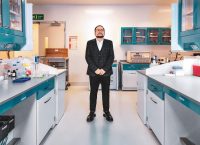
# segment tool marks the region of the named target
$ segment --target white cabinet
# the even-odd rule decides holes
[[[51,90],[50,92],[38,100],[37,101],[37,145],[39,145],[44,137],[53,125],[54,124],[55,110],[55,95],[54,90]]]
[[[181,137],[184,137],[191,141],[193,144],[198,145],[200,144],[200,118],[199,114],[198,114],[191,109],[189,108],[184,105],[185,104],[190,104],[190,108],[194,107],[195,108],[193,103],[189,102],[188,101],[187,99],[182,96],[178,94],[173,93],[174,97],[170,96],[167,94],[165,94],[165,145],[183,145],[180,140]],[[175,96],[176,100],[174,98]]]
[[[148,89],[147,100],[147,108],[148,124],[149,126],[155,134],[158,139],[162,145],[164,145],[164,101],[149,90]]]
[[[64,114],[65,106],[65,99],[64,101],[65,95],[65,88],[66,76],[66,72],[63,72],[65,73],[59,74],[56,78],[56,87],[55,85],[56,89],[56,124],[58,124]]]
[[[137,88],[137,71],[135,70],[123,70],[122,73],[122,90],[136,90]]]
[[[145,75],[138,73],[137,74],[137,112],[143,123],[146,124],[146,99],[147,83],[147,77]]]

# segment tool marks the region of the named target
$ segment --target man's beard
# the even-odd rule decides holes
[[[101,35],[103,36],[95,36],[98,38],[103,38],[105,36]]]

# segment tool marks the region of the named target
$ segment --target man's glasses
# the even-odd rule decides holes
[[[104,29],[96,29],[96,31],[104,31]]]

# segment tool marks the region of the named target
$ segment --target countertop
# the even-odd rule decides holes
[[[33,89],[31,88],[35,87],[45,81],[53,77],[55,77],[55,75],[51,75],[41,78],[31,78],[31,80],[23,83],[12,83],[12,80],[5,80],[0,82],[0,105],[12,99],[17,96],[22,94],[27,91]]]
[[[190,76],[178,76],[174,77],[168,76],[158,76],[146,75],[149,77],[153,79],[167,87],[183,95],[189,99],[199,104],[200,106],[200,77]]]

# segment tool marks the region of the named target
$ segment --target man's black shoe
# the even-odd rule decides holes
[[[90,113],[87,117],[87,122],[90,122],[94,120],[94,117],[96,117],[96,114],[94,112],[90,112]]]
[[[113,120],[113,118],[109,111],[107,113],[106,111],[103,115],[106,119],[107,121],[112,122]]]

